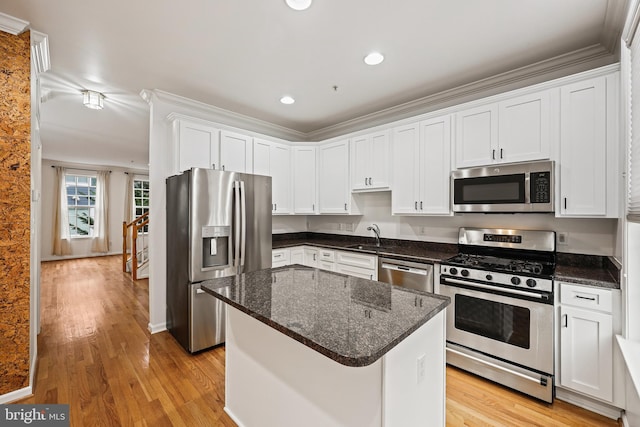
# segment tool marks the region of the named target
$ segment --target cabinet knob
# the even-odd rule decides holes
[[[345,203],[344,206],[345,211],[349,210],[347,208],[347,203]]]
[[[417,206],[418,202],[416,200],[414,203],[414,208],[417,212],[418,208]]]
[[[503,159],[503,150],[501,147],[500,152],[500,158]]]
[[[423,210],[423,201],[420,201],[420,210]]]
[[[372,185],[372,179],[370,176],[369,181],[369,185]]]
[[[492,160],[495,160],[495,149],[493,149],[492,152]]]
[[[369,185],[368,184],[368,180],[367,177],[365,177],[364,182],[365,186]]]

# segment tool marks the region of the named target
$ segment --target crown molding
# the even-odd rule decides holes
[[[380,125],[428,113],[458,104],[467,102],[557,78],[566,76],[613,63],[615,59],[611,52],[601,45],[597,44],[582,49],[483,79],[408,102],[314,131],[305,134],[307,141],[320,141]]]
[[[25,31],[29,27],[29,22],[14,17],[0,12],[0,31],[4,31],[13,35],[17,35]]]
[[[628,48],[633,42],[638,26],[640,22],[640,0],[631,0],[629,4],[629,8],[626,16],[626,20],[622,34],[622,38]]]
[[[600,42],[610,53],[618,52],[622,29],[625,23],[627,9],[631,0],[609,0],[607,3],[604,25],[600,37]]]
[[[182,108],[205,117],[203,120],[217,122],[228,126],[237,128],[291,141],[306,141],[307,134],[265,121],[217,107],[198,101],[187,98],[157,89],[150,90],[145,89],[140,92],[140,96],[151,105],[155,102],[159,102],[171,105],[177,108]]]
[[[48,35],[31,29],[31,46],[32,62],[35,68],[35,72],[39,74],[47,71],[51,68],[48,39]]]

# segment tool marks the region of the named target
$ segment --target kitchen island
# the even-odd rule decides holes
[[[226,391],[225,410],[238,425],[246,427],[271,425],[284,426],[406,426],[445,425],[445,309],[451,300],[444,297],[326,271],[296,265],[270,269],[202,282],[202,290],[227,303],[226,342]]]

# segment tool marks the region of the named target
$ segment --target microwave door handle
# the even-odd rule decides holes
[[[240,265],[241,269],[244,268],[245,263],[246,251],[247,226],[246,213],[246,196],[245,185],[244,181],[240,181],[240,192],[241,196],[240,203],[241,225],[240,223],[241,230],[241,234],[240,241],[241,239],[240,258]]]
[[[234,193],[234,225],[233,229],[234,241],[234,259],[233,263],[234,267],[238,267],[240,256],[240,223],[241,219],[240,208],[240,189],[239,182],[234,181],[233,185]]]
[[[531,201],[531,183],[530,174],[526,172],[525,176],[525,180],[524,184],[525,188],[524,187],[525,193],[525,203],[530,205]]]

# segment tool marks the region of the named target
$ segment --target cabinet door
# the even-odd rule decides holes
[[[561,87],[560,154],[560,206],[556,211],[562,216],[606,216],[606,188],[607,180],[606,167],[607,161],[606,138],[606,94],[605,77],[593,79]]]
[[[245,135],[235,133],[227,131],[221,131],[220,136],[220,161],[222,170],[244,173],[249,173],[253,170],[252,161],[252,154],[251,138]]]
[[[546,159],[550,157],[551,134],[550,129],[550,94],[548,90],[540,93],[531,94],[504,101],[499,103],[499,138],[498,143],[499,147],[495,157],[501,162],[514,162]]]
[[[391,199],[392,199],[392,214],[414,214],[418,213],[419,186],[419,127],[418,123],[394,128],[392,132],[392,167],[393,179]]]
[[[297,264],[304,265],[304,248],[300,247],[295,247],[290,249],[290,260],[291,264]]]
[[[456,168],[462,168],[474,166],[488,165],[496,162],[498,145],[498,111],[497,104],[491,104],[474,108],[463,111],[456,114]]]
[[[319,199],[319,213],[340,213],[345,214],[349,212],[350,191],[349,184],[349,142],[345,140],[319,147],[319,171],[318,175]]]
[[[177,171],[182,172],[193,167],[206,168],[219,168],[218,154],[219,146],[219,130],[212,127],[200,124],[190,123],[183,120],[175,121],[174,127],[176,126],[178,150],[178,160]]]
[[[370,175],[369,186],[370,188],[379,190],[384,189],[388,189],[390,185],[389,179],[390,175],[389,170],[390,165],[389,156],[389,131],[385,130],[377,133],[371,134],[370,140],[371,160],[369,164],[371,169]]]
[[[370,145],[370,139],[369,135],[366,135],[357,137],[351,139],[351,169],[352,173],[351,178],[352,186],[352,190],[369,190],[369,180],[370,176],[369,172],[369,168],[372,161]]]
[[[253,165],[253,174],[271,176],[271,143],[268,141],[262,140],[255,138],[253,144],[253,156],[254,160]]]
[[[286,248],[282,249],[276,249],[272,250],[272,268],[280,267],[285,266],[290,264],[290,250]]]
[[[318,249],[314,248],[305,247],[304,250],[304,264],[305,266],[314,267],[318,267],[319,260],[318,253]]]
[[[279,144],[273,144],[270,151],[271,157],[272,194],[272,199],[274,206],[273,214],[287,214],[291,213],[291,147]]]
[[[561,306],[561,324],[560,385],[611,402],[613,397],[613,328],[612,315],[571,307]]]
[[[293,193],[294,213],[312,214],[316,212],[316,147],[304,147],[298,146],[293,148]]]
[[[450,149],[451,141],[450,116],[444,116],[420,122],[420,157],[421,161],[420,172],[420,184],[421,188],[419,206],[420,212],[426,214],[450,214],[450,180],[451,164]]]

